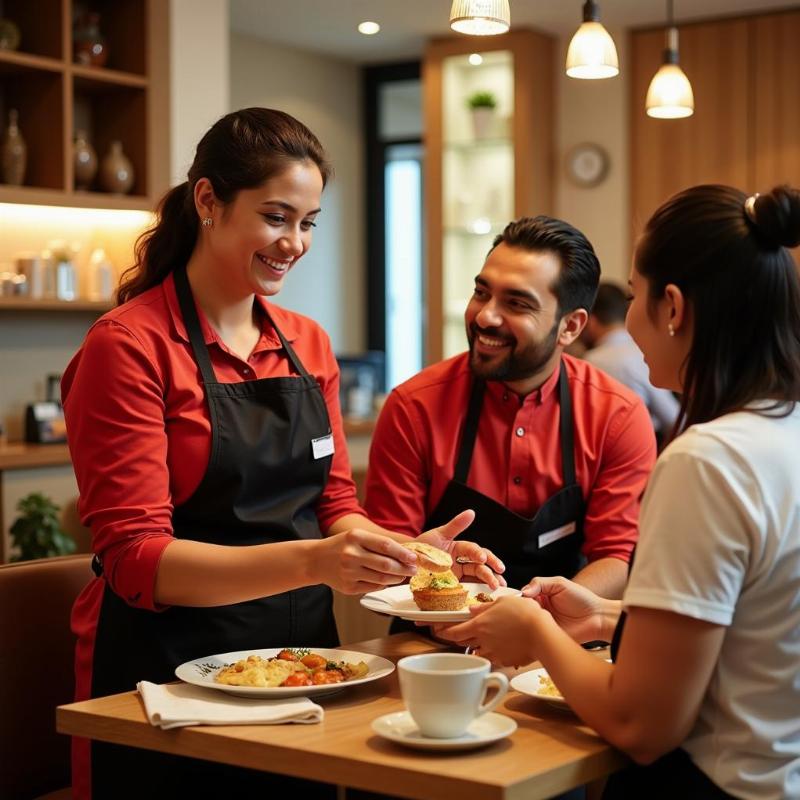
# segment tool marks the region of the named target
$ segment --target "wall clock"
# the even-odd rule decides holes
[[[607,151],[599,145],[591,143],[583,143],[575,146],[568,152],[566,160],[566,169],[569,179],[575,184],[582,187],[591,187],[600,184],[605,178],[609,170],[610,160]]]

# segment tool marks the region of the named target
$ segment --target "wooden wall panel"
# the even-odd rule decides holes
[[[754,177],[752,188],[759,191],[767,191],[777,184],[784,183],[800,186],[800,11],[757,17],[752,22],[753,39],[752,106],[753,132],[752,136]]]
[[[664,46],[664,29],[633,32],[631,36],[630,67],[632,77],[631,114],[631,196],[632,231],[634,240],[650,215],[667,198],[681,189],[701,183],[726,183],[745,189],[751,188],[752,172],[748,165],[749,134],[748,130],[749,94],[748,65],[750,54],[749,21],[738,19],[680,27],[680,62],[692,85],[695,99],[695,113],[692,117],[676,120],[652,119],[645,114],[645,100],[649,82],[661,63]]]

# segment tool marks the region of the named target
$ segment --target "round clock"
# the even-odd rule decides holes
[[[583,187],[590,187],[595,186],[602,182],[608,173],[609,165],[609,156],[605,149],[599,145],[590,143],[583,143],[575,146],[568,152],[566,160],[566,168],[569,178],[576,184]]]

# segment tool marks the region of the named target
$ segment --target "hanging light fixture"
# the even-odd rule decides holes
[[[679,65],[678,48],[678,31],[674,24],[672,0],[667,0],[667,9],[668,25],[663,63],[651,81],[646,98],[646,114],[655,118],[682,118],[690,116],[694,113],[694,99],[691,85],[687,77]]]
[[[570,77],[581,79],[603,79],[616,76],[619,72],[619,63],[616,49],[613,39],[601,23],[598,3],[591,0],[586,0],[583,6],[583,22],[572,38],[568,50],[566,62],[566,74]]]
[[[453,0],[450,15],[450,27],[457,32],[470,35],[495,35],[507,32],[510,26],[510,17],[509,0]]]

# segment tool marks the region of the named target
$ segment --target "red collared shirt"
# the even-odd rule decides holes
[[[365,507],[372,521],[394,530],[416,536],[438,504],[453,474],[471,386],[471,374],[466,353],[429,367],[392,391],[382,411],[371,445]],[[648,412],[640,399],[631,391],[585,361],[563,355],[573,402],[576,477],[586,502],[583,552],[590,562],[608,556],[628,561],[638,534],[637,524],[640,500],[656,457],[655,439]],[[488,382],[467,484],[518,514],[531,518],[543,503],[564,486],[559,436],[558,368],[539,389],[522,399],[500,382]]]
[[[162,283],[103,316],[91,329],[63,376],[62,390],[70,450],[79,487],[81,519],[92,531],[94,552],[101,557],[105,575],[118,595],[135,601],[137,607],[154,609],[153,588],[160,555],[172,538],[172,509],[186,501],[198,486],[208,465],[211,435],[209,414],[201,379],[181,316],[172,275]],[[363,513],[356,499],[339,408],[339,371],[326,333],[313,321],[260,299],[308,372],[318,380],[326,402],[334,438],[335,451],[329,479],[316,510],[323,531],[344,514]],[[217,380],[231,383],[296,374],[266,316],[258,343],[246,361],[228,350],[198,307],[199,318]]]

